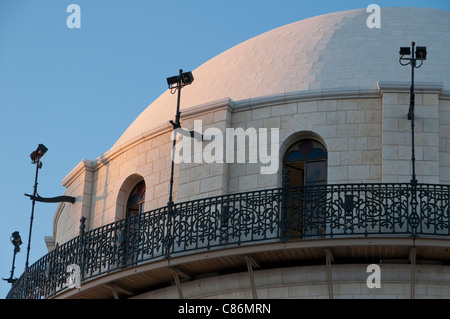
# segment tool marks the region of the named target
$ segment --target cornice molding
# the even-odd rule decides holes
[[[410,93],[411,82],[385,81],[380,81],[377,85],[380,94],[389,93]],[[438,82],[416,82],[414,85],[414,89],[415,93],[430,94],[443,94],[443,84]]]
[[[375,89],[347,88],[336,88],[334,89],[312,90],[292,92],[288,92],[281,94],[277,94],[238,101],[233,102],[233,111],[243,111],[251,109],[290,103],[294,103],[320,100],[341,99],[372,98],[377,98],[381,97],[379,91]]]
[[[61,182],[62,186],[67,188],[79,175],[86,171],[91,171],[91,172],[95,170],[95,166],[94,162],[86,159],[83,159]]]

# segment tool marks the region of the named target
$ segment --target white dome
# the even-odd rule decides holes
[[[340,89],[375,89],[378,81],[410,81],[410,67],[402,67],[399,63],[399,47],[409,47],[414,40],[418,46],[426,46],[428,53],[427,60],[414,77],[417,82],[425,82],[442,83],[445,91],[450,88],[450,63],[448,58],[450,50],[450,11],[419,8],[406,8],[402,7],[386,8],[381,7],[381,28],[368,28],[366,22],[370,15],[365,8],[323,15],[296,22],[270,31],[246,41],[222,53],[192,71],[195,79],[192,85],[185,87],[182,92],[181,109],[187,108],[226,98],[236,101],[284,93],[311,90]],[[141,136],[146,132],[173,119],[176,111],[176,95],[166,91],[139,115],[114,145],[113,149]]]

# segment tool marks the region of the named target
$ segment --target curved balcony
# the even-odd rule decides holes
[[[328,246],[332,241],[342,239],[371,238],[413,238],[450,239],[450,185],[410,184],[342,184],[336,185],[311,186],[293,189],[271,189],[226,195],[180,203],[170,207],[164,207],[106,225],[87,232],[81,231],[79,236],[58,247],[37,261],[19,278],[10,291],[7,298],[51,298],[67,290],[68,267],[75,264],[79,266],[82,285],[97,278],[141,265],[154,263],[180,256],[187,256],[207,251],[233,250],[254,245],[272,245],[279,243],[293,243],[326,241]]]

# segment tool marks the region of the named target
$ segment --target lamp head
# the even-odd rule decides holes
[[[178,84],[179,78],[179,76],[173,76],[168,78],[167,79],[167,83],[169,86],[169,88],[174,85]]]
[[[426,47],[419,47],[419,45],[416,49],[416,56],[417,60],[419,58],[422,60],[426,60],[427,52]]]
[[[21,237],[18,231],[14,231],[16,232],[13,232],[10,240],[13,245],[14,245],[16,253],[20,251],[20,246],[22,243]]]
[[[411,53],[411,49],[408,47],[401,47],[399,53],[399,54],[403,56],[404,55],[410,55]]]
[[[48,149],[43,144],[39,144],[36,150],[31,153],[30,156],[31,159],[33,164],[39,161],[42,156],[46,153]]]
[[[193,72],[185,72],[183,73],[181,69],[179,75],[167,78],[167,83],[169,87],[169,89],[176,88],[191,84],[192,83],[194,79],[192,73]]]
[[[181,76],[182,83],[185,85],[187,85],[191,84],[194,80],[192,73],[193,72],[184,72],[186,73],[182,73]]]

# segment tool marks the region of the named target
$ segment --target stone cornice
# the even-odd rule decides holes
[[[67,188],[67,186],[71,184],[79,175],[86,171],[94,171],[95,167],[94,162],[89,160],[83,159],[61,182],[62,186]]]
[[[232,99],[228,98],[223,98],[225,99],[222,99],[203,104],[196,106],[190,107],[186,109],[181,112],[181,118],[187,119],[201,115],[207,113],[224,109],[229,109],[227,110],[233,111],[234,103],[235,103]]]
[[[334,89],[312,90],[292,92],[288,92],[281,94],[277,94],[255,98],[254,98],[233,102],[233,111],[244,111],[250,109],[289,103],[293,103],[319,100],[340,99],[367,98],[375,98],[380,97],[380,92],[376,89],[346,88],[338,88]]]
[[[440,96],[440,99],[443,100],[450,100],[450,91],[447,90],[443,90]]]
[[[382,81],[377,84],[379,92],[382,94],[385,93],[410,93],[411,82],[386,81]],[[436,82],[416,82],[414,85],[414,89],[415,93],[430,94],[443,94],[443,84]]]

